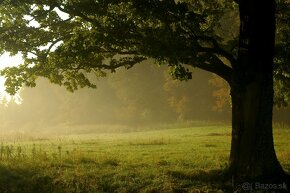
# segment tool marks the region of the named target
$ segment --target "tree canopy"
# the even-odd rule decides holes
[[[181,64],[186,64],[216,73],[224,78],[229,79],[230,67],[223,63],[221,56],[233,63],[237,62],[235,58],[226,47],[225,40],[218,32],[219,20],[224,14],[225,9],[236,9],[235,4],[218,1],[208,3],[207,1],[186,3],[181,1],[138,0],[124,1],[100,1],[90,0],[80,1],[76,0],[62,1],[23,1],[7,0],[0,3],[1,21],[1,51],[7,51],[13,54],[20,52],[23,56],[24,62],[21,66],[8,69],[3,71],[7,79],[7,91],[12,94],[24,84],[28,86],[34,86],[36,77],[41,76],[47,77],[54,83],[66,86],[70,91],[85,86],[94,87],[85,74],[93,72],[98,76],[103,76],[108,70],[113,71],[120,67],[129,68],[138,63],[149,58],[153,58],[160,63],[167,63],[172,69],[172,76],[183,80],[191,78],[191,72]]]
[[[34,0],[23,1],[19,0],[5,0],[0,2],[0,52],[8,51],[12,54],[21,53],[25,62],[20,66],[6,69],[2,71],[2,75],[6,76],[6,86],[9,93],[14,94],[22,85],[35,87],[35,81],[38,76],[46,77],[52,82],[64,86],[72,92],[80,87],[96,87],[89,75],[93,74],[100,78],[109,72],[114,72],[117,68],[124,67],[128,69],[142,61],[152,58],[159,64],[167,64],[171,69],[171,73],[174,78],[182,80],[187,80],[191,78],[191,73],[187,66],[197,67],[216,74],[231,84],[232,67],[237,64],[238,30],[238,5],[233,1],[217,0],[211,1],[207,0],[197,1],[169,0],[165,1],[155,0],[124,0],[120,1],[112,0],[67,0],[63,1],[47,0],[38,1]],[[277,104],[286,106],[290,97],[289,88],[289,19],[289,4],[288,0],[278,1],[278,9],[277,18],[278,24],[276,69],[275,73],[276,81]]]

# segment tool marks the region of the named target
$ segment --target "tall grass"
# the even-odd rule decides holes
[[[0,147],[0,193],[89,193],[140,192],[144,193],[163,192],[173,193],[184,192],[234,192],[235,188],[226,180],[225,175],[228,163],[231,136],[230,127],[226,125],[210,126],[209,124],[197,127],[187,127],[175,129],[171,128],[158,130],[146,128],[137,132],[98,133],[70,135],[42,138],[11,140],[3,140]],[[286,171],[290,172],[290,156],[289,152],[290,146],[290,130],[277,128],[275,132],[276,149],[278,157]]]

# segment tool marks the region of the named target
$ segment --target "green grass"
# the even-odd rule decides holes
[[[184,192],[192,193],[199,192],[233,192],[231,184],[223,179],[224,172],[227,167],[230,148],[231,132],[230,126],[207,126],[174,129],[164,129],[158,130],[154,128],[131,132],[103,133],[68,135],[48,138],[42,137],[35,137],[29,140],[24,138],[20,140],[3,140],[0,146],[0,193],[100,193],[105,192],[112,193],[116,192],[121,193],[138,192],[142,193],[169,192],[175,193]],[[275,141],[278,158],[286,171],[290,172],[290,128],[280,128],[275,130]]]

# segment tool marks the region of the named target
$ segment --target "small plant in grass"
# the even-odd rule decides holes
[[[103,161],[103,165],[112,166],[116,167],[119,166],[119,160],[118,160],[115,158],[107,158]]]
[[[22,155],[22,148],[23,147],[19,146],[17,148],[17,158],[20,159]]]
[[[8,159],[12,158],[13,150],[14,150],[12,145],[9,146],[8,144],[6,147],[6,158]]]
[[[2,161],[4,154],[4,146],[3,142],[1,142],[0,153],[0,158]]]
[[[78,163],[83,164],[96,164],[96,160],[94,158],[88,157],[81,157],[80,159],[79,157]]]
[[[37,145],[33,144],[32,151],[31,149],[32,153],[31,151],[32,155],[32,159],[34,159],[36,156],[36,147],[35,146]]]
[[[59,144],[58,149],[58,155],[59,159],[62,159],[62,148]]]

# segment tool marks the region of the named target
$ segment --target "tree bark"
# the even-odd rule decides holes
[[[238,64],[233,67],[233,71],[231,87],[232,107],[232,141],[230,159],[230,170],[233,178],[238,181],[253,179],[267,180],[278,179],[282,179],[284,175],[283,169],[277,159],[274,147],[272,128],[273,94],[273,66],[275,35],[275,0],[239,0],[240,16],[240,36],[239,47]]]

